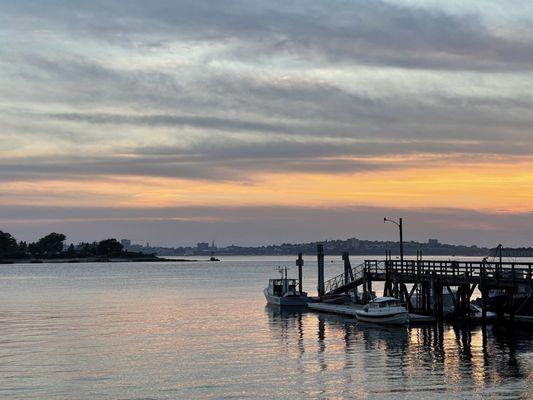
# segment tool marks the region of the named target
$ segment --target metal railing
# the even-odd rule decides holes
[[[467,261],[444,261],[426,260],[422,261],[414,260],[390,260],[386,261],[372,260],[366,260],[364,264],[369,273],[395,272],[403,275],[418,276],[434,274],[452,281],[467,278],[471,280],[479,279],[477,280],[511,281],[514,283],[531,283],[533,274],[533,263],[517,262],[496,262],[490,263],[482,261],[481,262]],[[385,265],[385,271],[383,271],[382,265]]]
[[[415,280],[428,276],[435,275],[451,283],[468,281],[482,283],[489,280],[492,284],[504,283],[509,284],[525,283],[533,284],[533,263],[517,262],[495,262],[489,263],[485,261],[476,262],[470,261],[410,260],[386,260],[365,260],[364,262],[352,268],[352,274],[341,273],[325,282],[325,294],[341,291],[343,287],[348,286],[361,279],[367,274],[382,276],[389,276],[393,273],[397,273]]]
[[[347,274],[344,272],[332,278],[325,282],[325,294],[330,293],[335,291],[344,286],[351,284],[351,283],[360,279],[364,276],[365,264],[366,263],[362,263],[352,268],[352,274]]]

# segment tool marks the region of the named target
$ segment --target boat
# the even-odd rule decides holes
[[[470,303],[470,318],[475,321],[479,321],[483,319],[482,316],[482,307],[474,303]],[[492,320],[496,319],[497,315],[495,312],[490,311],[486,311],[486,320]]]
[[[221,260],[215,257],[215,253],[212,251],[210,255],[210,257],[209,261],[214,262],[220,261]]]
[[[511,297],[502,290],[493,290],[489,291],[488,310],[499,316],[503,316],[508,317],[512,311],[516,320],[520,321],[529,322],[533,322],[533,289],[524,285],[518,285],[517,290]]]
[[[384,324],[401,325],[407,323],[409,320],[409,315],[408,311],[404,306],[400,304],[399,300],[393,297],[379,297],[374,299],[366,305],[364,306],[362,310],[356,310],[355,312],[358,321]]]
[[[487,310],[492,313],[495,313],[497,317],[511,318],[511,314],[516,321],[529,322],[533,322],[533,288],[529,283],[524,284],[518,284],[511,296],[506,290],[500,289],[493,289],[489,290],[488,297]],[[517,277],[520,272],[502,268],[502,253],[503,249],[501,243],[495,250],[491,261],[486,256],[483,260],[488,270],[495,271],[499,262],[500,266],[500,275],[508,279],[512,279],[516,276]],[[496,257],[497,252],[499,252],[499,261]]]
[[[268,304],[278,306],[306,306],[311,301],[306,292],[300,292],[297,288],[297,280],[287,278],[287,268],[282,269],[278,267],[278,270],[281,274],[281,278],[274,279],[270,279],[268,285],[264,290],[264,294]]]

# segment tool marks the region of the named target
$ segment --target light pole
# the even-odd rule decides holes
[[[385,217],[384,219],[384,223],[389,222],[390,222],[398,226],[399,230],[400,240],[400,254],[401,268],[403,268],[404,255],[403,244],[403,222],[402,218],[399,218],[399,222],[389,219]]]

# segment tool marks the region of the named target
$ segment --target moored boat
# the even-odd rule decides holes
[[[369,303],[361,310],[356,310],[355,312],[358,321],[384,324],[401,325],[407,323],[409,319],[409,314],[407,309],[399,303],[398,299],[391,297],[377,297]]]
[[[478,306],[477,304],[471,303],[470,306],[470,318],[475,321],[479,321],[483,319],[483,314],[482,307]],[[495,312],[490,311],[486,311],[486,320],[492,320],[496,319],[497,315]]]
[[[282,277],[277,279],[270,279],[269,284],[264,290],[264,294],[268,304],[279,306],[306,306],[311,301],[306,292],[300,292],[297,287],[297,280],[287,278],[287,268],[283,270],[281,269],[277,270],[282,274]]]

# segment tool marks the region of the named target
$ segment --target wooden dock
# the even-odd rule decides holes
[[[308,306],[309,309],[316,311],[343,315],[350,316],[355,318],[356,316],[355,311],[362,308],[364,306],[355,304],[351,305],[345,305],[322,303],[310,303]]]
[[[427,316],[431,315],[439,319],[443,318],[443,289],[447,288],[453,299],[455,318],[466,318],[470,316],[470,299],[476,288],[482,293],[482,319],[486,318],[490,290],[497,290],[507,295],[506,306],[500,317],[504,318],[504,313],[508,314],[510,320],[514,320],[513,296],[521,291],[533,289],[532,273],[533,263],[515,262],[460,261],[456,260],[445,261],[437,260],[367,260],[363,263],[352,268],[348,253],[343,254],[344,272],[327,281],[323,280],[324,272],[323,249],[321,245],[317,246],[319,275],[318,290],[320,298],[356,291],[363,292],[363,302],[367,302],[374,282],[383,282],[383,295],[396,297],[403,303],[407,304],[410,312]],[[351,315],[349,309],[340,308],[336,305],[321,304],[322,311],[337,309],[337,313]],[[412,286],[409,290],[406,285]]]
[[[328,313],[336,314],[356,318],[356,314],[355,311],[363,308],[363,304],[349,304],[345,305],[322,303],[309,303],[308,308],[314,311]],[[433,322],[436,320],[434,317],[421,315],[420,314],[410,313],[409,318],[410,323],[424,323]]]

